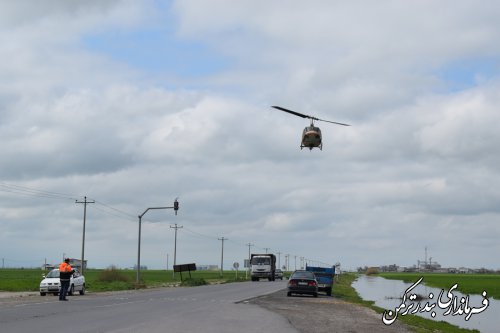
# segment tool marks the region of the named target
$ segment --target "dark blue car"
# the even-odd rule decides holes
[[[303,270],[295,270],[290,277],[288,283],[288,289],[287,296],[291,296],[293,294],[308,294],[318,298],[318,283],[315,275],[311,272]]]

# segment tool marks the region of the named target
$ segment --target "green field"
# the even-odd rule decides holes
[[[45,272],[39,269],[0,269],[0,291],[38,291],[42,276]],[[103,272],[106,270],[88,269],[85,273],[86,284],[87,290],[92,292],[134,289],[136,286],[136,271],[132,270],[118,270],[119,278],[115,279],[103,280]],[[178,272],[174,280],[173,276],[173,272],[164,270],[141,270],[141,282],[140,287],[159,287],[181,282],[180,275]],[[192,280],[203,280],[207,282],[217,281],[218,282],[227,282],[236,281],[236,271],[225,271],[221,279],[219,271],[196,271],[191,273]],[[238,280],[245,279],[245,272],[238,272]],[[183,272],[182,276],[184,280],[189,278],[189,272]]]
[[[487,291],[487,297],[492,297],[500,301],[500,274],[450,274],[428,273],[380,273],[379,276],[390,279],[402,280],[409,283],[415,283],[420,277],[424,277],[423,281],[426,285],[446,290],[449,290],[456,282],[458,285],[458,290],[464,294],[476,294],[480,295],[483,291]]]

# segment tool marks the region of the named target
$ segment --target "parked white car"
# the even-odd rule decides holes
[[[60,286],[59,269],[52,269],[48,274],[43,276],[43,279],[40,283],[40,295],[44,297],[47,293],[51,293],[55,295],[59,295]],[[80,274],[76,269],[71,278],[69,287],[68,292],[69,295],[73,295],[77,290],[81,295],[85,295],[85,280],[84,276]]]

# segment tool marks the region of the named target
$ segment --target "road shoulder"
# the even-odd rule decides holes
[[[299,296],[287,297],[285,289],[274,293],[249,300],[249,302],[284,316],[296,329],[302,333],[307,333],[354,332],[386,333],[387,332],[410,332],[403,323],[397,322],[390,326],[383,325],[381,315],[371,309],[355,304],[349,303],[334,297],[330,297],[321,295],[317,298],[310,296]]]

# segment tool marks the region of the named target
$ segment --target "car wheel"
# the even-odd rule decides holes
[[[72,296],[74,293],[74,285],[71,285],[71,286],[68,292],[68,295]]]
[[[331,289],[326,292],[327,296],[331,296],[332,294]]]
[[[318,297],[318,293],[314,293],[313,295],[316,299]]]
[[[82,285],[82,289],[79,291],[80,295],[84,295],[85,293],[85,285]]]
[[[53,296],[58,296],[58,292],[54,293],[53,292]]]
[[[47,294],[43,292],[40,292],[41,297],[42,296],[45,296]]]
[[[289,297],[293,294],[290,292],[288,292],[287,295]]]

